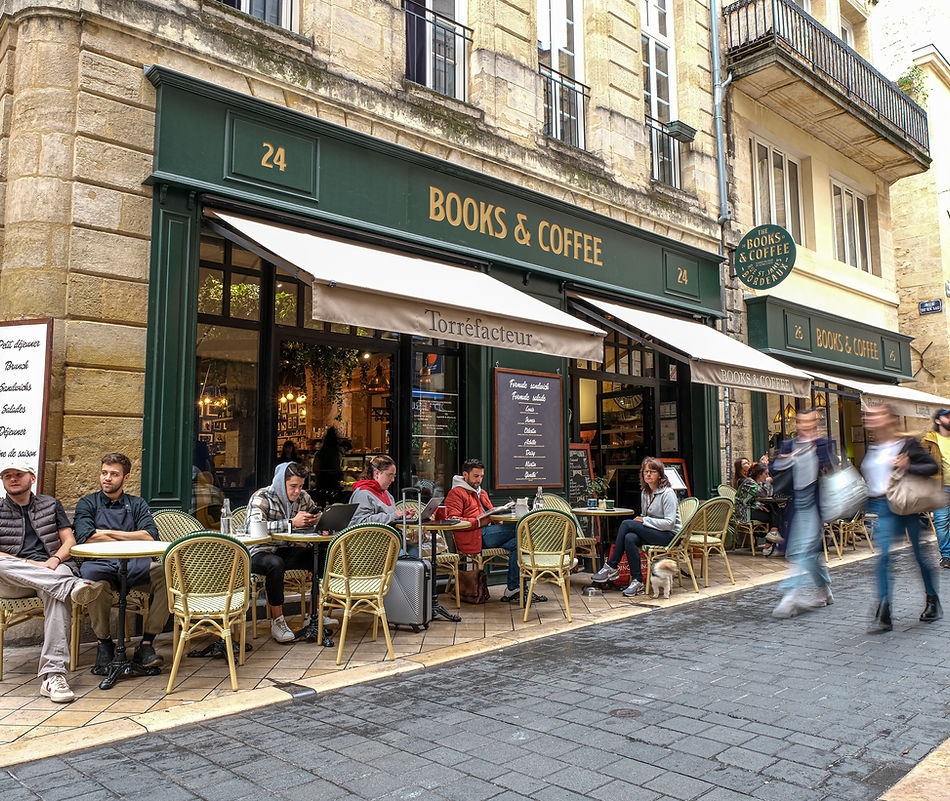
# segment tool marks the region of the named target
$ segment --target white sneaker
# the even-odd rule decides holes
[[[615,581],[619,576],[619,570],[610,566],[605,563],[603,567],[594,574],[591,578],[591,580],[596,582]]]
[[[72,587],[70,594],[71,600],[75,603],[82,606],[86,606],[94,600],[110,586],[108,581],[91,581],[83,579],[78,579]]]
[[[783,596],[781,600],[772,611],[772,616],[776,618],[787,619],[795,616],[800,613],[802,609],[798,602],[799,590],[791,590]]]
[[[633,579],[629,585],[622,591],[622,595],[626,597],[633,597],[644,593],[645,585],[637,579]]]
[[[67,703],[75,700],[75,695],[69,686],[63,674],[48,674],[42,683],[41,688],[41,695],[49,698],[55,703]]]
[[[329,616],[323,616],[323,625],[326,627],[338,625],[338,621],[336,619]]]
[[[295,640],[295,634],[289,627],[283,615],[273,620],[271,624],[271,633],[274,640],[283,643]]]

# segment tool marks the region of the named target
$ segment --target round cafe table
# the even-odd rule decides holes
[[[270,532],[270,539],[291,544],[303,544],[312,545],[313,559],[311,595],[311,616],[302,629],[295,633],[295,638],[313,642],[317,641],[319,630],[319,583],[322,572],[320,558],[321,549],[317,545],[329,543],[337,534],[323,531],[315,531],[297,530],[288,532]],[[325,647],[333,647],[334,643],[328,629],[324,628],[322,644]]]
[[[616,507],[612,509],[602,509],[598,507],[584,507],[573,507],[571,511],[577,516],[588,516],[593,518],[597,522],[598,538],[600,542],[602,559],[606,561],[607,555],[605,554],[604,531],[601,524],[601,519],[608,519],[614,517],[630,517],[636,514],[634,508]],[[599,567],[603,565],[595,565],[595,567]]]
[[[99,684],[99,689],[106,690],[113,688],[119,678],[125,678],[137,675],[155,676],[160,674],[160,667],[146,667],[136,664],[127,657],[125,623],[128,588],[128,559],[143,557],[155,557],[163,555],[170,543],[156,540],[124,540],[119,541],[90,542],[74,545],[71,549],[71,555],[87,559],[116,559],[119,563],[119,591],[117,633],[117,641],[113,659],[109,666],[107,674]]]

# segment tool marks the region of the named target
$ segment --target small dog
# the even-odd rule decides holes
[[[661,590],[664,598],[669,599],[671,591],[673,579],[679,574],[679,567],[677,562],[672,559],[666,558],[657,562],[653,565],[651,570],[652,582],[652,598],[658,598]]]

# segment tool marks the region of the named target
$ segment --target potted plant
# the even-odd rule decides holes
[[[589,499],[589,506],[591,500],[597,501],[598,499],[605,498],[608,492],[610,479],[602,476],[595,476],[587,480],[586,485],[587,494]]]

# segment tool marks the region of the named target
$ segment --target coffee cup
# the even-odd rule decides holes
[[[610,499],[607,499],[605,503],[606,503],[606,510],[614,510],[615,508],[615,501]]]
[[[436,508],[434,516],[435,521],[442,521],[448,518],[447,506],[441,505]]]
[[[598,504],[598,500],[595,498],[587,498],[587,506],[589,509],[593,509],[597,508]]]

